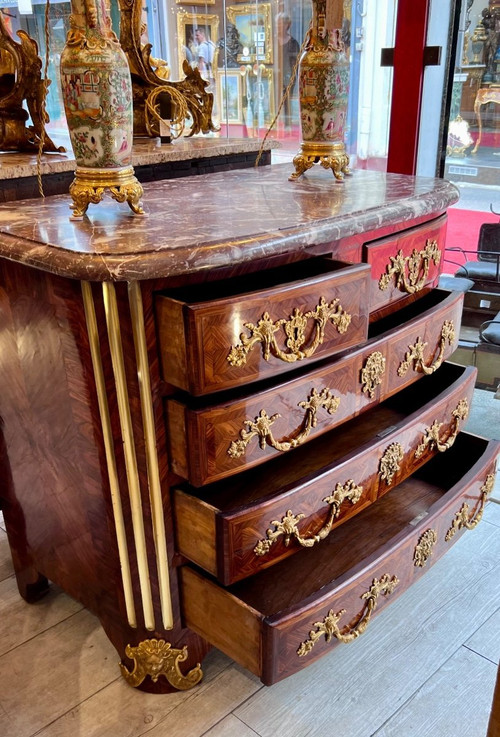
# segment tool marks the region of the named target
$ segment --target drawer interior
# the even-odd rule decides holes
[[[181,488],[224,513],[235,511],[258,501],[264,501],[279,494],[286,495],[288,489],[294,489],[299,484],[326,472],[338,463],[339,459],[344,459],[357,452],[365,445],[369,445],[375,438],[387,435],[401,422],[427,404],[431,403],[445,390],[464,375],[466,368],[453,363],[445,363],[438,372],[422,378],[416,383],[356,418],[285,455],[275,458],[266,464],[265,473],[259,468],[249,470],[231,478],[196,489],[185,484]]]
[[[450,296],[450,292],[434,289],[403,307],[380,319],[370,324],[368,339],[376,338],[397,328],[423,315],[427,310],[431,310],[437,306]]]
[[[281,267],[221,281],[206,282],[195,287],[183,287],[159,292],[158,296],[166,296],[170,298],[189,305],[194,305],[205,302],[214,301],[271,289],[278,287],[284,287],[334,273],[345,268],[348,264],[322,257],[308,259]]]
[[[306,601],[326,586],[330,587],[347,572],[354,573],[356,564],[361,565],[387,545],[394,547],[397,543],[397,535],[405,536],[404,528],[427,516],[432,505],[440,500],[469,470],[482,456],[489,441],[461,432],[451,450],[437,456],[381,499],[354,518],[348,524],[340,527],[319,545],[299,552],[291,558],[227,588],[228,592],[265,617],[270,617],[290,608],[305,605]]]

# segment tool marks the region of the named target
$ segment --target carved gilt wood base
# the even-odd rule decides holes
[[[331,169],[335,177],[339,181],[343,179],[344,174],[350,174],[349,165],[349,158],[346,152],[343,144],[319,144],[301,143],[301,148],[298,154],[294,157],[293,162],[296,171],[290,175],[289,180],[294,181],[298,179],[302,174],[311,168],[315,163],[319,163],[324,169]]]

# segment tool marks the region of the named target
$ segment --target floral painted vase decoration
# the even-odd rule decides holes
[[[104,169],[120,168],[131,164],[133,121],[131,77],[126,57],[111,27],[104,0],[71,0],[70,28],[61,58],[61,81],[65,112],[77,166]]]
[[[349,159],[345,150],[344,137],[349,89],[349,63],[342,38],[343,0],[313,0],[313,18],[305,48],[299,63],[299,92],[302,141],[300,151],[294,159],[295,172],[290,176],[291,181],[297,178],[316,163],[320,163],[325,169],[331,169],[336,179],[342,179],[344,174],[349,172]]]

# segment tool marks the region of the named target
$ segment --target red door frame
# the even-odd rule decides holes
[[[416,173],[418,137],[423,83],[425,69],[424,62],[424,50],[426,46],[427,28],[430,0],[399,0],[397,12],[395,45],[394,52],[394,71],[388,154],[387,171],[412,175]]]

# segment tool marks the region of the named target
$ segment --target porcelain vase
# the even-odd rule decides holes
[[[349,89],[349,64],[342,36],[343,0],[313,0],[313,14],[312,23],[305,49],[299,63],[299,93],[302,142],[300,151],[294,159],[295,172],[290,178],[295,179],[316,163],[320,163],[324,168],[331,169],[337,179],[342,179],[344,174],[349,173],[349,159],[346,153],[344,139]]]
[[[77,166],[76,176],[70,190],[73,200],[74,216],[81,217],[90,203],[100,201],[103,189],[110,189],[112,196],[119,201],[127,201],[134,212],[143,212],[138,202],[142,189],[133,175],[132,159],[133,115],[131,77],[127,59],[111,26],[104,0],[71,0],[70,28],[60,64],[61,82],[66,117]]]

